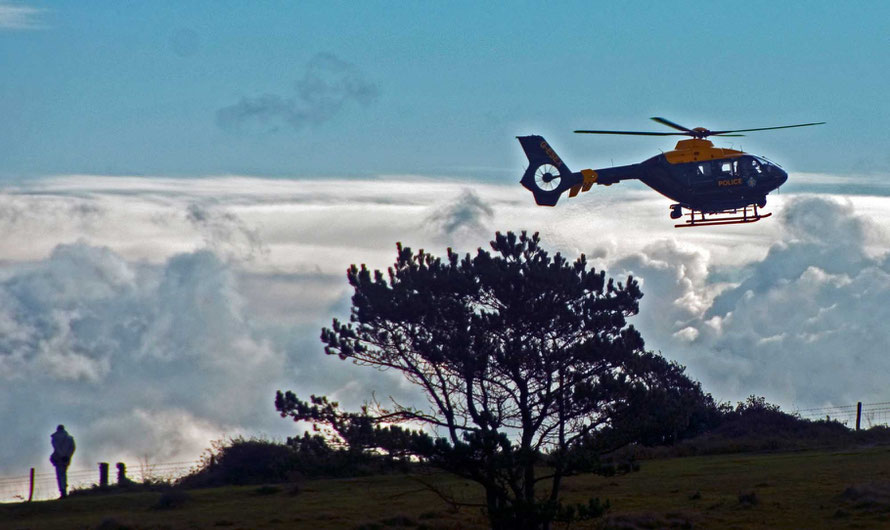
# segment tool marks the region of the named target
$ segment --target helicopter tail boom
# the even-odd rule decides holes
[[[594,170],[586,169],[576,172],[571,171],[542,136],[533,135],[517,137],[528,159],[529,164],[520,182],[526,188],[533,193],[536,203],[542,206],[555,206],[561,195],[569,189],[569,198],[590,190],[593,184],[610,185],[626,179],[637,178],[638,164]]]
[[[543,206],[555,206],[561,194],[567,190],[572,189],[570,196],[575,196],[583,187],[586,192],[596,179],[595,172],[588,170],[576,173],[572,172],[543,137],[535,135],[517,137],[529,162],[528,166],[520,182],[527,189],[533,193],[536,203]],[[585,172],[591,175],[585,176]]]

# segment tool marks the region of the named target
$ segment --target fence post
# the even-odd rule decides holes
[[[117,483],[120,487],[126,484],[130,481],[126,476],[126,467],[123,462],[119,462],[116,464],[117,470]]]
[[[99,488],[108,488],[108,481],[109,463],[100,462],[99,465]]]
[[[857,405],[856,426],[856,431],[860,431],[860,426],[862,407],[862,402],[858,402]]]
[[[33,498],[35,478],[35,468],[31,467],[33,468],[30,468],[30,482],[28,502],[31,502]]]

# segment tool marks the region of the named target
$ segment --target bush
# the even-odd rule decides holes
[[[674,456],[684,456],[731,453],[740,452],[835,448],[884,443],[890,443],[890,428],[879,426],[857,432],[836,421],[824,420],[811,421],[781,411],[777,405],[767,403],[764,397],[751,396],[733,407],[728,404],[720,404],[720,418],[710,429],[695,438],[684,440],[671,446],[654,447],[632,446],[627,452],[641,459]]]
[[[180,480],[180,485],[187,487],[202,487],[222,485],[241,485],[283,482],[288,480],[290,472],[293,468],[293,451],[285,445],[264,439],[238,437],[225,442],[214,442],[213,447],[202,459],[202,465],[197,471]]]
[[[224,441],[215,442],[202,459],[202,464],[197,470],[179,481],[180,485],[191,488],[224,485],[247,485],[292,482],[301,477],[349,477],[409,470],[411,466],[408,462],[386,456],[330,447],[320,435],[311,435],[307,432],[301,437],[289,438],[285,444],[264,439],[239,437]]]

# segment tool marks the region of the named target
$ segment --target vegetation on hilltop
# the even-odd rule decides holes
[[[568,502],[580,502],[591,497],[610,498],[611,511],[600,520],[553,525],[560,529],[697,527],[702,528],[885,528],[890,517],[890,493],[887,471],[890,467],[890,448],[876,447],[868,449],[779,452],[668,458],[645,462],[639,473],[608,477],[590,474],[566,478],[563,491]],[[70,496],[64,500],[0,505],[0,528],[44,530],[79,528],[184,529],[245,528],[287,529],[292,528],[334,529],[387,528],[486,528],[489,524],[478,509],[456,509],[419,483],[419,479],[470,503],[483,494],[480,487],[447,473],[428,474],[393,474],[344,479],[301,479],[298,489],[284,484],[277,487],[250,485],[188,490],[187,496],[164,498],[166,491],[143,491],[87,496]]]

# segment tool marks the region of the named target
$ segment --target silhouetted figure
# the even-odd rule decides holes
[[[55,467],[58,485],[60,493],[63,498],[67,496],[67,470],[73,454],[75,450],[75,443],[73,438],[65,429],[63,425],[58,425],[56,432],[51,435],[51,441],[53,448],[53,452],[50,457],[50,461]]]

